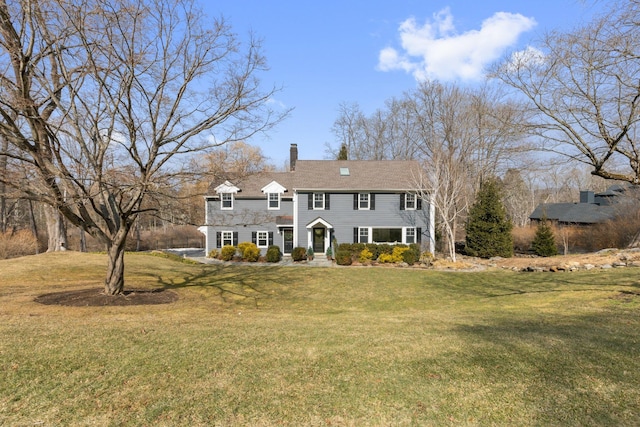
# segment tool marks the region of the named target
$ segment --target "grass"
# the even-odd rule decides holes
[[[457,425],[640,425],[640,299],[639,270],[629,269],[566,273],[517,273],[502,271],[458,273],[386,268],[333,268],[225,267],[186,264],[173,259],[137,254],[126,255],[128,287],[167,287],[181,295],[177,303],[159,306],[80,308],[38,305],[32,299],[42,293],[100,285],[106,263],[105,255],[66,253],[0,261],[0,425]]]

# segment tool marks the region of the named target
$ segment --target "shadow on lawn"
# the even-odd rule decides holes
[[[630,310],[618,312],[614,310],[585,315],[532,313],[524,316],[498,315],[483,324],[458,325],[453,331],[467,344],[464,350],[442,356],[450,361],[443,367],[460,366],[465,368],[442,373],[436,372],[438,359],[416,361],[424,376],[448,376],[449,381],[481,384],[492,398],[503,398],[517,406],[524,406],[533,417],[530,421],[534,425],[640,425],[640,375],[636,364],[640,357],[640,323]]]
[[[207,291],[214,291],[220,299],[226,303],[245,303],[249,301],[251,305],[258,307],[260,300],[271,298],[275,295],[276,290],[280,291],[286,278],[286,272],[280,267],[242,268],[234,266],[205,266],[196,273],[190,273],[178,279],[168,279],[160,275],[154,275],[159,284],[165,289],[198,288]]]
[[[468,276],[453,277],[445,282],[441,286],[458,292],[463,295],[486,298],[494,298],[533,294],[579,292],[611,292],[618,293],[623,292],[640,294],[640,283],[634,275],[619,276],[603,275],[588,275],[576,273],[513,273],[518,275],[517,280],[507,279],[500,274],[494,275],[488,274],[475,276],[473,281],[468,280]]]

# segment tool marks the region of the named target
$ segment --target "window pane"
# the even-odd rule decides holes
[[[230,193],[223,193],[221,194],[222,208],[232,208],[232,194]]]
[[[373,242],[380,243],[393,243],[402,241],[402,228],[394,228],[390,229],[382,228],[374,228],[372,231],[373,238]]]
[[[406,231],[406,243],[409,244],[415,243],[415,228],[407,228]]]
[[[365,209],[363,210],[369,209],[369,194],[367,193],[360,193],[359,196],[359,209]]]
[[[257,246],[260,247],[266,247],[268,244],[268,232],[258,232],[257,235]]]
[[[416,207],[416,195],[414,194],[406,194],[405,203],[405,208],[408,210],[415,209]]]
[[[279,208],[279,194],[275,193],[269,193],[269,208]]]
[[[233,233],[229,231],[224,231],[226,232],[222,232],[222,244],[223,246],[228,245],[233,245]]]
[[[324,209],[324,193],[314,193],[314,209]]]
[[[359,243],[368,243],[368,234],[369,236],[368,228],[360,228],[359,231]]]

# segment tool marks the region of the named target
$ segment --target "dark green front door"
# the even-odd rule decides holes
[[[284,242],[283,253],[286,254],[291,254],[293,247],[293,229],[289,228],[287,228],[283,230],[283,238]]]
[[[325,228],[313,228],[313,249],[314,253],[317,253],[321,254],[325,252],[325,246],[324,248],[325,240]]]

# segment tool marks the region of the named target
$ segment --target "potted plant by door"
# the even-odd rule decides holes
[[[332,248],[330,247],[328,247],[325,254],[327,259],[330,260],[332,260]]]
[[[309,247],[307,251],[307,260],[309,261],[313,260],[314,256],[314,252],[312,247]]]

